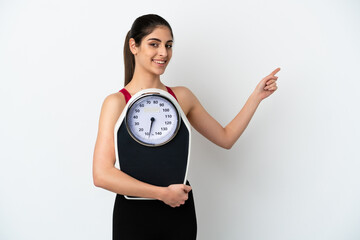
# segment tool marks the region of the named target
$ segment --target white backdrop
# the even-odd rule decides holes
[[[360,57],[360,2],[355,0],[253,1],[182,1],[174,2],[132,1],[92,1],[80,0],[50,1],[46,0],[22,1],[0,0],[0,105],[1,109],[0,216],[0,239],[111,239],[112,212],[115,194],[92,186],[92,157],[96,136],[101,105],[105,97],[123,88],[123,61],[122,50],[125,36],[135,18],[143,14],[156,13],[167,19],[173,28],[175,40],[172,60],[161,80],[169,86],[185,85],[192,90],[212,116],[225,125],[235,116],[259,81],[277,67],[281,67],[277,92],[262,102],[247,129],[231,150],[221,149],[194,131],[189,179],[193,187],[198,219],[198,240],[234,239],[255,240],[360,240],[360,166],[358,153],[360,133],[359,129],[360,115],[358,104]]]

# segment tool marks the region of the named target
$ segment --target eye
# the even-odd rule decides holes
[[[166,45],[167,48],[172,48],[172,45]]]
[[[156,43],[151,43],[150,45],[154,47],[157,47],[159,45]]]

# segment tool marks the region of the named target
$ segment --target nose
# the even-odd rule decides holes
[[[162,45],[162,46],[157,49],[159,49],[158,52],[159,55],[165,57],[168,55],[166,46]]]

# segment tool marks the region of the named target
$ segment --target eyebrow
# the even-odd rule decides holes
[[[151,38],[149,39],[148,40],[148,41],[153,40],[161,42],[161,40],[156,38]],[[169,40],[166,42],[173,42],[173,40]]]

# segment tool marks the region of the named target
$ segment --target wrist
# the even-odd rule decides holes
[[[165,199],[166,191],[166,187],[157,187],[157,188],[155,192],[155,196],[154,198],[158,200],[163,201],[164,197]]]
[[[257,94],[256,95],[254,91],[250,96],[249,99],[253,102],[257,104],[260,104],[262,100],[263,99],[259,98]]]

